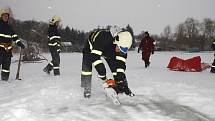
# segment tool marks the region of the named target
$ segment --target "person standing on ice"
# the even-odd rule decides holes
[[[215,73],[215,52],[214,54],[214,60],[211,67],[211,71],[209,72],[214,73]],[[215,40],[214,38],[212,45],[213,50],[215,50]]]
[[[59,24],[61,20],[59,16],[53,16],[51,20],[50,21],[48,31],[48,44],[52,59],[52,61],[42,70],[48,74],[53,70],[55,76],[60,75],[60,59],[61,43],[61,39],[60,35],[58,31]]]
[[[145,63],[145,67],[147,68],[150,64],[150,55],[153,54],[154,54],[154,52],[155,40],[151,37],[150,36],[148,32],[146,31],[144,34],[144,38],[142,39],[140,45],[139,43],[138,53],[139,53],[141,49],[142,51],[142,59]]]
[[[132,37],[129,31],[122,31],[122,30],[115,26],[108,29],[100,29],[95,31],[91,33],[84,47],[83,52],[82,68],[81,79],[81,85],[84,89],[84,97],[88,99],[91,95],[91,87],[92,69],[92,65],[93,65],[98,73],[98,77],[102,80],[103,80],[103,86],[106,92],[107,87],[108,89],[112,88],[117,93],[115,94],[121,93],[125,93],[125,94],[130,96],[134,96],[134,95],[128,87],[128,84],[125,73],[126,67],[126,63],[127,53],[132,43]],[[103,57],[105,61],[106,61],[112,72],[113,76],[114,79],[108,79],[106,75],[106,69],[101,57]]]
[[[10,72],[10,68],[12,55],[12,48],[13,48],[12,44],[13,40],[18,46],[20,46],[23,50],[25,47],[21,41],[19,40],[18,36],[14,31],[11,25],[9,24],[10,12],[9,8],[5,8],[7,9],[1,9],[0,12],[0,65],[2,69],[1,72],[1,80],[6,81],[9,79]]]

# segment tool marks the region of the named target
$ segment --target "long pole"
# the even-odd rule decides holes
[[[16,80],[22,80],[19,78],[20,72],[21,60],[22,50],[21,48],[19,58],[17,71],[16,76]]]

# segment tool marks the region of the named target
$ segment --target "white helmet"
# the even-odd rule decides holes
[[[1,9],[0,12],[0,16],[2,16],[4,14],[9,14],[10,16],[10,12],[9,8],[4,8],[6,9]]]
[[[127,52],[131,46],[132,44],[132,36],[130,32],[126,31],[124,31],[117,33],[117,35],[115,37],[115,42],[114,43],[115,45],[116,43],[119,48],[121,52],[126,53],[127,53]]]
[[[50,21],[50,24],[53,25],[57,22],[60,22],[61,20],[61,18],[60,17],[55,15],[55,17],[54,15]]]

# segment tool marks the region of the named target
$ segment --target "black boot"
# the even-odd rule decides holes
[[[147,69],[148,65],[145,61],[145,69],[146,67]]]
[[[53,67],[50,63],[42,70],[48,74],[50,74],[50,72],[53,68]]]
[[[1,72],[1,79],[4,81],[8,81],[9,77],[9,73]]]
[[[59,76],[60,74],[60,70],[58,69],[54,69],[54,76]]]
[[[210,71],[211,73],[215,73],[215,58],[214,61],[212,64],[212,66]]]
[[[149,68],[150,62],[147,63],[147,64]]]

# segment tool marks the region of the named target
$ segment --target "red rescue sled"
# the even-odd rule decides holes
[[[181,59],[177,57],[172,57],[169,63],[167,68],[169,68],[171,70],[178,71],[193,72],[199,72],[208,68],[210,68],[210,65],[205,63],[201,63],[201,59],[200,56],[197,56],[189,59],[183,60],[185,59]]]

